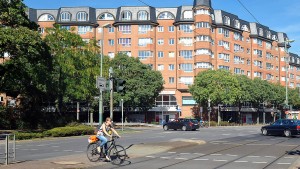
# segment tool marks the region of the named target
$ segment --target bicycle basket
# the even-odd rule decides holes
[[[98,137],[97,139],[96,135],[92,135],[94,136],[90,136],[88,139],[89,144],[90,143],[94,143],[98,141]]]

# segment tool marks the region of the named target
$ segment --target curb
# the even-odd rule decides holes
[[[298,157],[298,159],[287,169],[299,169],[300,167],[300,157]]]

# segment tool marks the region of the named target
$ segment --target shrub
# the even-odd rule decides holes
[[[213,127],[217,126],[217,122],[215,121],[210,121],[210,126]],[[208,127],[208,124],[207,125]]]
[[[77,125],[79,126],[72,127],[68,126],[64,127],[60,127],[54,128],[50,130],[44,132],[42,133],[46,136],[58,137],[71,136],[86,135],[93,134],[94,132],[94,128],[89,126],[81,125]]]
[[[39,133],[23,132],[15,132],[16,140],[23,140],[37,138],[41,138],[45,137],[43,135],[43,133]]]
[[[230,126],[230,123],[227,121],[220,121],[220,126]]]

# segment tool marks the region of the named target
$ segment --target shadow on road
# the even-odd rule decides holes
[[[293,151],[287,151],[286,154],[291,155],[300,155],[300,150],[297,150]]]

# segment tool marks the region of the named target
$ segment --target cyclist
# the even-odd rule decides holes
[[[107,117],[104,123],[100,126],[99,126],[97,134],[97,138],[101,141],[100,147],[104,148],[103,149],[104,154],[105,152],[105,156],[106,160],[110,161],[110,158],[108,157],[107,146],[107,138],[104,136],[107,136],[111,138],[112,137],[112,133],[113,133],[119,137],[121,136],[117,133],[117,131],[113,128],[112,123],[112,121],[110,117]]]

